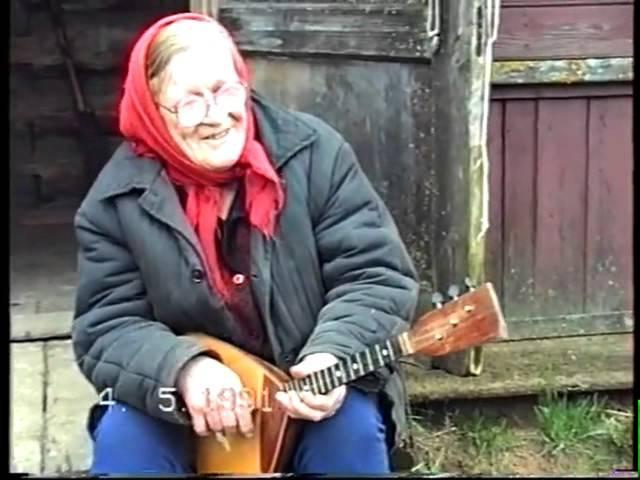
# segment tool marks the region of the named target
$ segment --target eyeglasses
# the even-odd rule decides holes
[[[179,124],[185,128],[190,128],[195,126],[202,122],[208,114],[212,103],[220,108],[229,110],[243,106],[247,98],[247,88],[243,83],[237,82],[232,82],[225,84],[214,93],[211,93],[211,100],[199,95],[189,95],[180,100],[176,107],[172,109],[161,104],[157,104],[167,111],[175,115]]]

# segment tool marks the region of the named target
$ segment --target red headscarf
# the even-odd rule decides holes
[[[208,277],[216,290],[225,301],[229,295],[229,275],[220,263],[215,240],[221,196],[221,186],[235,179],[244,181],[245,191],[245,208],[250,224],[268,236],[272,236],[275,230],[276,218],[284,202],[284,192],[278,177],[262,145],[256,140],[254,120],[250,98],[246,105],[247,123],[246,142],[239,159],[233,167],[223,172],[206,170],[192,163],[172,139],[155,105],[146,77],[147,52],[154,38],[162,28],[177,20],[191,19],[209,22],[224,36],[228,38],[236,70],[242,82],[249,86],[249,75],[246,65],[226,30],[212,18],[194,13],[185,13],[164,17],[144,32],[133,48],[130,58],[119,115],[119,125],[122,135],[133,143],[136,153],[143,156],[156,158],[163,163],[172,182],[184,188],[187,194],[186,211],[187,218],[199,237],[205,256]],[[212,61],[216,58],[213,52]]]

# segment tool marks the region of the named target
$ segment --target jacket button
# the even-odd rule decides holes
[[[290,364],[294,359],[294,355],[291,353],[287,353],[283,355],[283,359],[285,363]]]
[[[196,283],[201,283],[204,277],[204,274],[202,270],[198,269],[194,269],[191,274],[191,276],[192,280]]]

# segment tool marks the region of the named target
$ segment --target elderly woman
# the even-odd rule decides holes
[[[254,427],[251,412],[240,404],[211,408],[211,395],[243,388],[238,374],[208,354],[188,333],[199,332],[221,339],[262,358],[297,378],[310,374],[407,328],[415,312],[418,288],[415,270],[389,213],[363,173],[349,144],[333,129],[315,117],[275,106],[251,90],[247,68],[227,32],[211,18],[189,13],[162,18],[142,34],[132,51],[120,106],[120,128],[124,141],[103,169],[76,214],[79,279],[73,328],[73,344],[78,366],[98,392],[110,391],[114,402],[110,407],[96,404],[91,411],[89,426],[94,443],[92,474],[185,473],[194,472],[194,436],[236,433],[251,436]],[[323,395],[278,394],[276,398],[293,418],[304,423],[289,470],[296,473],[384,473],[390,471],[390,453],[404,435],[406,399],[397,369],[392,365]],[[173,386],[185,409],[163,409],[159,390]]]

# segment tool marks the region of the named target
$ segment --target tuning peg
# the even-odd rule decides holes
[[[447,293],[451,299],[455,299],[459,296],[460,290],[459,286],[454,284],[450,286]]]
[[[468,291],[471,291],[475,290],[476,286],[474,282],[468,277],[466,277],[465,280],[465,284],[467,288]]]
[[[439,292],[435,292],[432,296],[432,304],[437,308],[441,308],[443,303],[444,299],[443,295]]]

